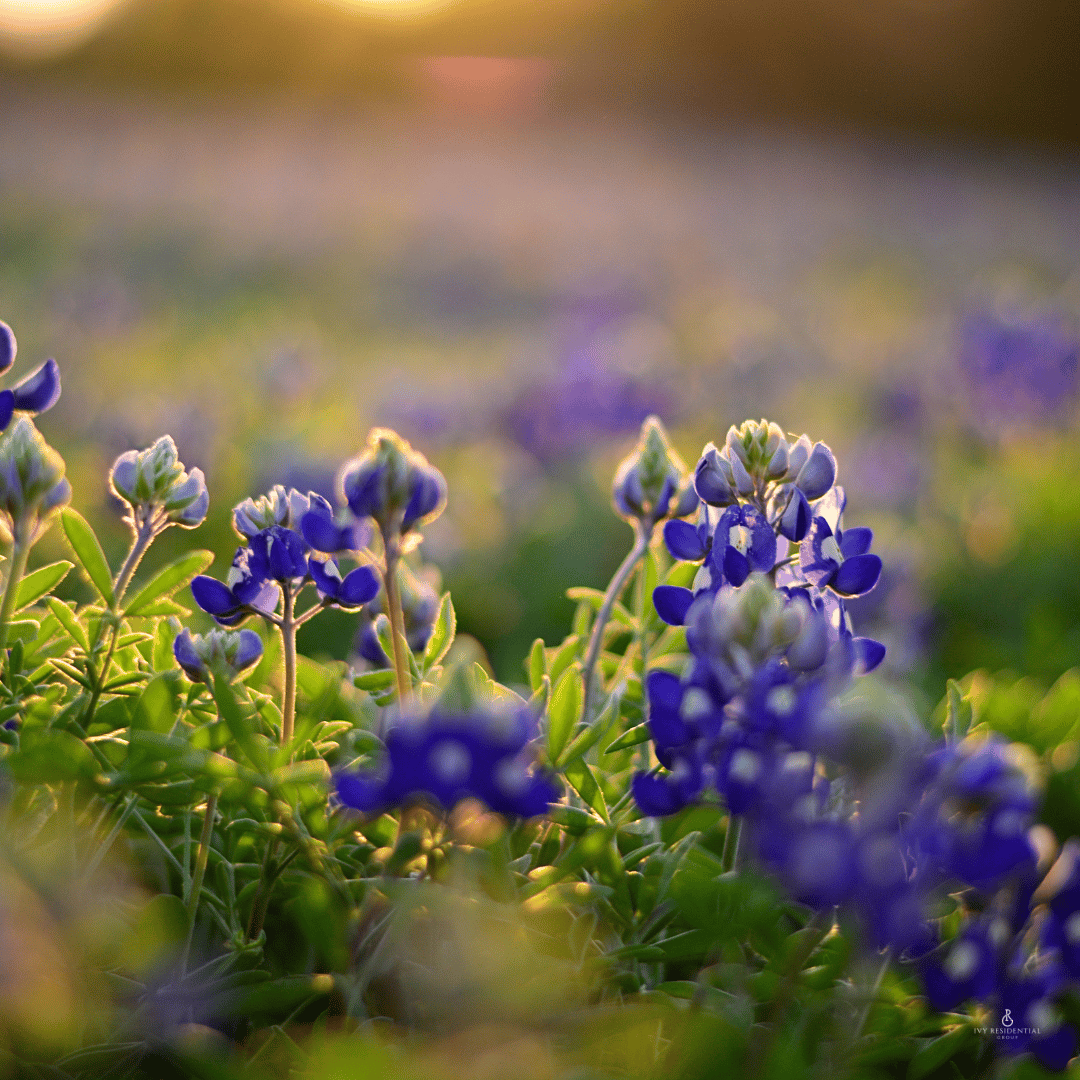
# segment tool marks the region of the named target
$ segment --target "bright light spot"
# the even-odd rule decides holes
[[[57,55],[73,48],[88,37],[108,15],[122,4],[125,0],[0,0],[0,47],[6,52],[37,56]]]
[[[323,0],[323,2],[341,9],[352,11],[362,14],[375,14],[388,17],[414,19],[444,8],[455,0]]]

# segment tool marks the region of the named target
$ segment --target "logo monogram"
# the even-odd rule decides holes
[[[1003,1014],[1001,1021],[1002,1026],[1007,1027],[1011,1027],[1014,1022],[1011,1014],[1011,1010],[1006,1009]]]

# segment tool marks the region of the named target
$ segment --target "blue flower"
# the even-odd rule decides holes
[[[831,500],[823,500],[822,509],[824,513],[815,517],[808,533],[800,544],[799,559],[801,572],[804,578],[819,589],[830,589],[841,596],[859,596],[868,592],[876,585],[882,569],[881,558],[868,552],[872,542],[872,531],[867,528],[842,529],[841,522],[846,499],[842,488],[833,488]]]
[[[399,533],[403,535],[437,517],[445,507],[447,494],[445,477],[425,457],[394,432],[384,429],[373,429],[369,434],[367,447],[362,455],[344,464],[338,478],[339,493],[357,519],[371,517],[385,534]]]
[[[371,566],[365,565],[358,566],[343,577],[335,559],[320,560],[312,557],[308,561],[309,573],[322,600],[346,608],[358,608],[375,598],[381,587],[379,575]]]
[[[633,452],[620,463],[613,480],[613,502],[618,513],[627,520],[648,523],[648,528],[667,517],[679,518],[691,513],[698,505],[698,497],[688,477],[684,463],[672,447],[667,434],[659,418],[650,415],[643,423],[638,443]]]
[[[308,562],[306,546],[299,533],[278,524],[256,533],[249,541],[250,560],[249,564],[252,575],[263,580],[270,579],[281,583],[302,581],[308,574]]]
[[[174,440],[167,435],[160,438],[150,447],[142,451],[132,450],[120,455],[114,463],[110,473],[110,485],[116,496],[128,504],[129,510],[125,519],[136,531],[146,526],[156,535],[172,524],[194,529],[204,521],[208,510],[209,497],[202,471],[195,467],[188,472],[180,461]]]
[[[940,1012],[951,1012],[964,1002],[970,1000],[985,1002],[997,992],[1004,965],[1004,948],[1012,939],[1012,933],[1006,922],[999,917],[990,917],[971,924],[954,939],[920,962],[920,972],[927,997],[934,1009]]]
[[[771,571],[776,563],[777,551],[776,536],[771,525],[760,511],[748,505],[738,504],[725,510],[715,528],[710,558],[715,568],[722,571],[724,579],[735,587],[741,586],[752,571],[765,572]]]
[[[193,635],[186,627],[175,639],[173,649],[175,658],[180,666],[192,681],[209,682],[213,674],[220,670],[230,679],[237,677],[241,672],[255,664],[263,654],[263,643],[258,634],[247,629],[236,632],[212,631],[205,635]]]
[[[561,795],[554,778],[533,768],[528,745],[538,736],[535,718],[525,709],[504,715],[480,710],[463,715],[434,712],[426,717],[409,716],[402,719],[386,737],[387,758],[380,770],[338,774],[336,787],[343,804],[371,815],[427,798],[447,810],[466,797],[482,800],[491,810],[510,816],[527,818],[542,814]]]
[[[237,549],[225,583],[205,575],[198,575],[192,580],[190,587],[193,597],[200,608],[208,613],[222,626],[235,626],[252,614],[273,614],[280,598],[280,588],[258,568],[253,567],[253,552],[246,546]]]
[[[300,530],[305,540],[313,550],[327,554],[335,554],[359,551],[367,547],[370,540],[370,529],[361,522],[353,521],[341,522],[328,501],[312,491],[309,495],[309,510],[300,517]]]
[[[6,429],[15,412],[38,414],[51,408],[59,398],[61,389],[59,369],[55,359],[48,359],[42,366],[11,388],[0,390],[0,431]],[[11,328],[0,320],[0,374],[5,372],[13,365],[17,352],[17,343]]]

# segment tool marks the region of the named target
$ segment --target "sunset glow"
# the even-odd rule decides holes
[[[42,55],[61,53],[77,44],[92,32],[106,16],[119,7],[125,0],[0,0],[0,46],[9,51]]]

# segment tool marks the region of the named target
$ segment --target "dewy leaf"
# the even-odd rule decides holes
[[[575,663],[565,671],[553,689],[549,711],[548,746],[549,756],[552,761],[557,760],[568,741],[571,733],[580,716],[583,702],[583,683],[580,666]]]
[[[61,520],[64,534],[81,569],[107,605],[111,606],[113,599],[112,575],[100,544],[91,526],[79,513],[70,507],[66,507],[61,512]]]
[[[433,633],[423,656],[423,665],[426,672],[443,660],[453,643],[456,633],[456,615],[450,593],[446,592],[443,597]]]
[[[143,614],[155,601],[171,595],[188,584],[196,575],[203,572],[213,562],[214,556],[212,552],[205,550],[196,550],[185,555],[166,566],[147,583],[126,606],[125,615],[131,617]]]
[[[64,579],[74,564],[63,560],[40,568],[25,576],[20,583],[15,606],[17,611],[30,606],[49,593]]]

